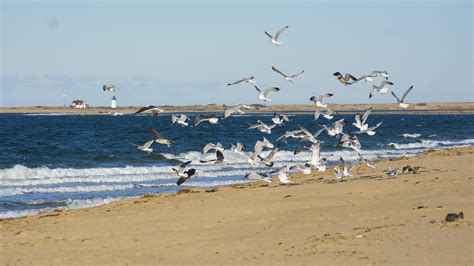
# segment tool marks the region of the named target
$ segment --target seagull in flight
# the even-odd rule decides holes
[[[268,173],[260,172],[252,172],[247,174],[246,173],[245,177],[250,180],[265,181],[263,182],[271,183],[272,181],[270,176]]]
[[[395,84],[387,80],[383,80],[379,86],[373,85],[372,84],[372,88],[369,94],[369,99],[373,97],[374,96],[376,92],[378,92],[382,94],[384,94],[389,91],[390,86]]]
[[[280,126],[284,124],[284,122],[288,122],[290,121],[288,117],[289,116],[287,116],[283,114],[274,112],[274,115],[272,119],[272,122],[276,125]]]
[[[317,109],[315,112],[314,116],[314,120],[318,120],[318,119],[321,114],[325,119],[330,120],[334,118],[333,114],[335,114],[335,111],[331,109],[327,108],[325,111],[325,113],[322,113],[321,110]]]
[[[360,132],[355,132],[358,133],[365,133],[370,136],[372,136],[376,134],[376,132],[374,130],[380,126],[383,122],[384,121],[380,122],[374,126],[368,128],[363,130],[360,130]]]
[[[347,73],[343,76],[340,72],[336,72],[332,75],[334,75],[340,83],[346,86],[351,84],[357,81],[357,78],[356,78],[352,75],[348,73]],[[350,82],[351,80],[353,81],[352,83]]]
[[[316,132],[314,134],[312,133],[304,127],[302,126],[299,127],[301,131],[304,135],[301,141],[306,141],[310,142],[315,143],[321,142],[320,141],[316,139],[322,132],[323,131],[327,129],[324,127],[320,129]]]
[[[109,85],[105,84],[104,86],[103,84],[103,91],[107,91],[112,92],[119,90],[120,89],[116,86],[112,84]]]
[[[243,144],[239,142],[236,143],[231,145],[230,149],[231,151],[236,153],[240,153],[242,154],[244,149],[246,148],[246,145]]]
[[[277,73],[281,75],[286,80],[292,83],[294,83],[294,78],[295,78],[300,75],[304,73],[304,70],[302,70],[302,71],[292,75],[289,75],[289,76],[285,74],[281,71],[273,66],[272,65],[272,70]]]
[[[192,168],[185,170],[186,168],[192,161],[188,161],[183,163],[179,166],[179,169],[175,168],[172,168],[173,171],[177,174],[179,178],[177,181],[177,185],[179,186],[193,176],[197,176],[197,172],[196,169]]]
[[[291,181],[288,179],[288,175],[289,171],[295,167],[296,167],[296,164],[289,162],[288,164],[280,168],[278,172],[278,177],[281,184],[286,184],[293,183],[293,181]]]
[[[243,77],[240,79],[232,83],[228,83],[227,85],[229,86],[238,84],[243,83],[249,83],[255,85],[256,85],[255,79],[254,76],[249,76],[251,77]]]
[[[281,136],[276,140],[279,141],[292,137],[290,138],[298,138],[302,139],[307,135],[301,130],[295,130],[291,131],[287,131]]]
[[[316,96],[312,96],[309,100],[315,103],[317,107],[323,108],[327,108],[328,105],[324,103],[326,98],[332,97],[334,95],[331,93],[327,93],[325,94],[321,94],[318,99]]]
[[[413,89],[413,85],[406,90],[401,99],[398,98],[396,94],[392,91],[391,92],[391,93],[396,99],[399,104],[400,108],[404,109],[408,108],[409,104],[405,102],[407,96],[411,91]]]
[[[159,114],[160,113],[164,111],[156,106],[152,105],[147,105],[149,106],[143,107],[141,108],[134,113],[135,114],[137,114],[149,111],[154,115],[152,116],[158,116]]]
[[[259,93],[259,100],[261,100],[265,102],[270,101],[272,100],[268,98],[269,94],[273,92],[277,92],[281,90],[277,87],[271,87],[267,88],[264,90],[263,91],[261,90],[256,86],[254,86],[255,88]]]
[[[368,161],[367,159],[362,157],[362,155],[358,152],[357,151],[358,162],[362,162],[366,164],[369,168],[374,168],[372,169],[376,168],[376,166]]]
[[[361,118],[360,114],[356,114],[355,117],[355,122],[351,124],[358,128],[361,132],[368,129],[368,124],[366,124],[367,119],[370,114],[372,110],[372,107],[371,107],[366,111],[365,111]]]
[[[193,126],[197,126],[199,124],[204,121],[207,121],[212,124],[217,124],[218,122],[218,117],[214,114],[210,115],[199,115],[194,119]]]
[[[275,124],[274,124],[270,126],[266,124],[260,120],[256,120],[258,121],[254,124],[249,124],[251,125],[247,128],[250,129],[256,129],[263,133],[271,134],[272,129],[277,125]]]
[[[229,163],[224,157],[222,150],[216,149],[216,159],[206,160],[200,160],[201,163],[205,163],[220,164],[224,164]]]
[[[185,121],[189,121],[190,120],[186,115],[182,114],[179,117],[173,114],[171,117],[172,123],[173,124],[177,123],[183,127],[189,126],[188,125],[189,123]]]
[[[259,140],[255,143],[254,147],[254,151],[248,155],[249,159],[249,163],[254,163],[255,161],[255,160],[262,151],[264,148],[273,149],[274,147],[274,145],[264,137],[263,136],[263,140]]]
[[[361,144],[357,136],[352,136],[348,134],[342,133],[342,136],[338,143],[340,146],[353,149],[354,151],[359,152],[361,147]]]
[[[222,152],[224,149],[221,143],[217,142],[219,143],[213,144],[215,143],[210,143],[206,144],[203,148],[202,153],[206,153],[210,150],[217,150],[215,151],[220,150]]]
[[[226,109],[225,108],[224,115],[224,119],[230,116],[235,113],[242,114],[246,114],[241,109],[245,108],[246,109],[251,109],[251,107],[247,105],[240,105],[233,107]]]
[[[153,152],[153,148],[151,148],[151,145],[156,141],[153,139],[149,141],[148,141],[144,144],[143,145],[139,145],[129,142],[129,146],[130,145],[141,151],[146,152],[149,154]]]
[[[258,157],[262,162],[263,163],[268,167],[271,167],[275,164],[270,160],[272,160],[279,148],[278,146],[276,147],[270,151],[270,152],[266,157],[262,157],[259,153]]]
[[[342,133],[343,127],[346,123],[345,119],[343,118],[339,120],[332,123],[331,126],[325,128],[329,136],[337,136],[343,133],[343,131]]]
[[[383,70],[375,70],[373,71],[372,71],[371,75],[380,76],[384,77],[386,79],[390,78],[389,77],[389,75],[387,71]]]
[[[276,33],[274,37],[266,31],[265,32],[266,35],[270,38],[272,43],[277,47],[281,44],[283,43],[280,41],[280,37],[281,33],[289,28],[289,26],[285,26]]]
[[[172,142],[169,140],[163,137],[156,129],[152,128],[151,127],[151,132],[155,137],[156,138],[155,141],[160,144],[167,145],[169,149],[170,147]]]

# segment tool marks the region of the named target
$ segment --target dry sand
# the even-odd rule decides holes
[[[409,108],[405,110],[399,108],[398,104],[331,104],[331,108],[337,111],[346,112],[351,112],[365,110],[372,106],[374,113],[395,113],[416,114],[420,113],[425,114],[461,114],[466,113],[470,114],[474,113],[474,102],[460,102],[458,103],[411,103]],[[138,110],[138,106],[121,107],[114,109],[107,107],[92,107],[84,109],[76,109],[59,107],[37,106],[35,107],[0,107],[0,113],[70,113],[87,114],[108,115],[114,112],[120,112],[124,114],[130,114]],[[272,112],[276,111],[283,112],[311,112],[315,110],[315,105],[270,105],[266,106],[260,105],[254,105],[253,109],[247,113],[258,112]],[[170,105],[159,106],[166,112],[221,112],[227,107],[224,105],[211,104],[207,105],[169,106]]]
[[[331,172],[309,176],[296,175],[292,177],[298,185],[289,186],[254,184],[239,185],[206,191],[202,189],[187,190],[171,195],[159,195],[121,201],[94,208],[44,213],[34,216],[0,222],[0,264],[93,264],[97,265],[108,264],[260,264],[315,265],[354,264],[358,265],[379,264],[400,264],[473,265],[474,231],[473,177],[474,147],[427,152],[419,156],[379,162],[375,170],[359,164],[353,171],[355,177],[343,182],[335,183]],[[381,170],[387,166],[402,167],[407,164],[427,167],[421,173],[400,175],[392,179],[382,176]],[[464,211],[465,219],[447,224],[444,220],[447,213]]]

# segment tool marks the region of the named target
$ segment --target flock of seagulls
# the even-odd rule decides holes
[[[325,93],[318,96],[310,96],[309,101],[315,104],[314,119],[321,127],[313,133],[300,125],[298,130],[287,131],[275,140],[279,143],[274,144],[264,137],[256,141],[253,150],[246,151],[247,147],[239,142],[232,144],[229,150],[246,157],[248,164],[262,164],[270,169],[266,171],[255,171],[244,175],[248,180],[259,180],[268,183],[272,183],[272,176],[276,175],[281,184],[288,184],[292,183],[288,176],[292,170],[300,171],[304,174],[310,174],[313,170],[323,172],[327,170],[327,159],[321,156],[322,142],[318,139],[323,132],[336,139],[336,144],[342,148],[353,150],[357,157],[359,162],[370,168],[376,168],[374,164],[361,156],[362,145],[357,135],[364,134],[371,136],[376,134],[375,130],[381,126],[383,121],[370,125],[368,120],[373,108],[368,109],[362,114],[356,114],[352,124],[357,130],[351,133],[344,128],[348,123],[344,117],[331,123],[336,113],[329,105],[328,100],[335,95],[331,93]],[[334,72],[333,76],[346,87],[359,82],[374,82],[379,77],[384,78],[378,86],[372,85],[369,95],[369,99],[373,97],[378,93],[382,95],[387,93],[394,83],[390,81],[388,72],[383,70],[375,70],[368,74],[363,75],[358,78],[349,73]],[[201,114],[195,117],[191,124],[190,118],[184,114],[171,115],[171,123],[185,127],[190,126],[195,127],[204,122],[208,122],[213,125],[218,124],[220,118],[229,119],[234,115],[246,114],[244,110],[251,110],[252,106],[244,105],[237,105],[225,109],[222,117],[215,114],[205,115]],[[311,157],[303,163],[296,163],[292,161],[274,170],[275,158],[281,146],[292,139],[298,140],[300,144],[294,152],[295,155],[304,150],[310,151]],[[274,113],[271,125],[259,120],[247,126],[249,130],[254,129],[266,134],[272,134],[272,128],[283,126],[291,122],[287,115],[280,113]],[[258,91],[258,99],[265,104],[272,100],[269,95],[279,92],[281,88],[272,86],[262,89],[258,87],[254,76],[247,76],[226,85],[231,86],[242,84],[251,84]],[[204,164],[226,164],[230,162],[224,157],[224,147],[219,143],[207,143],[202,150],[203,155],[212,152],[216,154],[213,159],[199,160]],[[166,138],[155,129],[150,130],[154,138],[141,145],[129,143],[138,150],[149,153],[153,152],[152,143],[165,145],[169,148],[173,145],[173,141]],[[178,176],[177,185],[180,185],[198,174],[197,168],[188,168],[193,161],[187,161],[172,170]],[[339,181],[352,176],[351,171],[354,167],[340,157],[339,164],[332,169],[336,180]],[[277,32],[274,36],[265,31],[272,43],[278,48],[282,43],[281,38],[284,31],[289,30],[287,25]],[[288,75],[272,65],[271,69],[290,83],[294,83],[294,79],[303,74],[304,70],[292,75]],[[412,90],[414,86],[410,86],[400,99],[392,90],[391,94],[396,98],[400,108],[406,109],[409,105],[406,101],[407,96]],[[137,110],[134,114],[150,112],[154,115],[158,115],[164,111],[156,106],[150,105]],[[393,169],[389,168],[382,170],[389,176],[395,176],[399,173],[407,171],[414,173],[420,168]],[[114,91],[119,89],[114,85],[103,85],[103,91]],[[325,119],[326,125],[319,123],[321,117]]]

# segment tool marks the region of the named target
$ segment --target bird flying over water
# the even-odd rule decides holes
[[[334,75],[340,83],[346,86],[351,84],[357,81],[357,78],[356,78],[352,75],[348,73],[347,73],[343,76],[340,72],[336,72],[332,75]],[[350,82],[351,80],[353,81],[352,83]]]
[[[250,129],[255,129],[259,130],[259,131],[264,133],[271,134],[272,129],[277,125],[275,124],[274,124],[270,126],[266,124],[260,120],[256,120],[258,121],[254,124],[249,124],[251,125],[247,128]]]
[[[272,119],[272,122],[276,125],[280,126],[284,124],[284,122],[288,122],[290,121],[288,117],[289,116],[287,116],[283,114],[274,112],[274,115]]]
[[[189,121],[190,120],[186,115],[182,114],[179,117],[173,114],[171,117],[172,123],[173,124],[178,123],[176,124],[180,124],[183,128],[184,127],[188,126],[189,123],[185,121]]]
[[[218,122],[218,117],[214,114],[210,115],[199,115],[194,119],[193,126],[197,126],[199,124],[204,121],[207,121],[212,124],[217,124]]]
[[[366,124],[366,122],[372,110],[372,107],[370,107],[367,111],[366,110],[362,116],[362,120],[360,114],[356,114],[355,117],[355,122],[351,124],[358,128],[361,132],[367,129],[368,129],[368,124]]]
[[[159,114],[160,113],[164,111],[156,106],[152,105],[147,105],[149,106],[143,107],[141,108],[134,113],[135,114],[143,113],[149,111],[154,115],[152,116],[158,116]]]
[[[179,166],[179,169],[175,168],[172,168],[173,171],[178,175],[179,179],[177,180],[177,184],[178,186],[185,182],[185,181],[193,176],[197,175],[197,173],[196,169],[192,168],[185,170],[186,168],[192,161],[188,161],[183,163]]]
[[[151,127],[151,132],[155,137],[156,138],[155,141],[160,144],[167,145],[169,149],[171,145],[171,141],[163,137],[156,129],[152,128]]]
[[[202,153],[206,153],[210,150],[218,150],[223,151],[224,149],[221,143],[217,142],[219,143],[213,144],[215,143],[210,143],[206,144],[203,148]]]
[[[251,109],[251,107],[246,105],[237,105],[239,106],[230,107],[232,108],[225,109],[224,114],[224,119],[230,116],[235,113],[240,114],[246,114],[240,109]]]
[[[277,47],[282,43],[280,40],[280,36],[282,32],[289,28],[289,26],[285,26],[274,35],[276,36],[273,36],[266,31],[265,32],[266,35],[270,38],[272,43]]]
[[[321,94],[318,99],[316,96],[312,96],[309,100],[315,103],[317,107],[323,108],[327,108],[327,104],[325,104],[325,99],[333,96],[333,94],[331,93],[327,93],[325,94]]]
[[[220,164],[224,164],[229,163],[224,157],[222,150],[216,149],[216,159],[206,160],[200,160],[201,163],[205,163]]]
[[[152,152],[153,152],[153,148],[151,148],[151,146],[154,142],[155,140],[153,139],[149,141],[142,145],[138,145],[131,142],[129,142],[129,146],[130,145],[137,148],[136,149],[140,150],[149,154]]]
[[[401,99],[398,98],[396,94],[392,91],[391,92],[391,93],[396,99],[399,104],[400,108],[404,109],[408,108],[409,104],[405,103],[406,98],[409,93],[410,93],[413,88],[413,85],[406,90]]]
[[[280,89],[277,87],[271,87],[267,88],[264,90],[263,91],[261,90],[256,86],[254,86],[255,88],[259,93],[259,100],[261,100],[265,102],[270,101],[272,100],[268,98],[269,94],[273,92],[278,92]]]
[[[374,96],[376,92],[378,92],[382,94],[384,94],[389,91],[390,86],[395,84],[387,80],[383,80],[379,86],[373,85],[372,84],[372,88],[369,94],[369,99],[373,97]]]
[[[281,75],[286,80],[292,83],[294,82],[294,78],[295,78],[300,75],[304,73],[304,70],[302,70],[302,71],[292,75],[289,75],[289,76],[285,74],[281,71],[273,66],[272,65],[272,70],[277,73]]]

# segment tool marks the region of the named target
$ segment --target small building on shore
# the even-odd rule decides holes
[[[74,100],[70,105],[71,108],[76,108],[81,109],[86,108],[89,106],[82,100],[81,100],[77,99],[79,100]]]
[[[111,108],[117,108],[117,101],[115,96],[113,96],[111,102]]]

